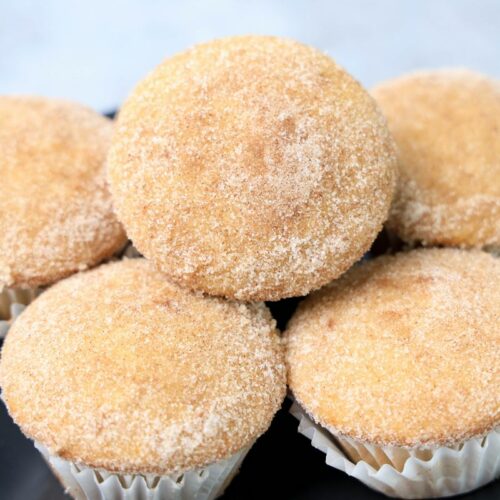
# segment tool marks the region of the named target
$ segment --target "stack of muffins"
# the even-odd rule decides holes
[[[0,97],[0,316],[6,336],[0,364],[1,394],[14,420],[39,449],[71,495],[78,499],[211,499],[221,495],[257,438],[267,429],[285,397],[287,379],[300,431],[325,453],[327,462],[389,496],[415,498],[447,496],[475,489],[500,475],[500,263],[493,253],[500,248],[500,85],[473,72],[450,70],[413,74],[382,85],[372,91],[376,100],[325,54],[293,41],[271,37],[244,36],[212,41],[170,58],[139,83],[122,108],[115,124],[76,104],[38,98]],[[301,304],[281,337],[265,302],[312,293]],[[386,254],[358,263],[370,248],[386,221]],[[125,233],[144,258],[124,258]],[[33,300],[17,319],[22,306]]]

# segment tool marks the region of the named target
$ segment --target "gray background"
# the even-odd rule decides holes
[[[229,34],[258,33],[289,36],[314,45],[326,51],[367,86],[403,72],[422,67],[466,66],[500,77],[500,0],[443,0],[263,1],[240,1],[218,0],[209,1],[111,0],[0,0],[0,93],[33,93],[79,100],[103,112],[119,106],[136,81],[167,56],[197,42]]]

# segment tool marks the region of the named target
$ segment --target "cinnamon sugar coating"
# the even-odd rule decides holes
[[[203,466],[225,458],[249,445],[268,428],[285,395],[285,369],[281,343],[269,311],[262,303],[249,305],[195,294],[168,283],[145,259],[133,259],[108,264],[57,283],[32,303],[16,321],[5,341],[0,364],[2,395],[12,416],[26,434],[49,448],[52,453],[71,461],[113,472],[168,474]]]
[[[395,149],[384,120],[370,95],[348,74],[320,51],[287,39],[257,36],[245,36],[215,40],[174,56],[159,66],[138,85],[121,110],[109,158],[109,178],[118,215],[138,250],[180,285],[215,295],[248,300],[272,300],[304,294],[334,279],[351,266],[369,247],[387,216],[395,180]]]
[[[458,444],[469,438],[485,435],[500,423],[500,260],[484,252],[454,249],[421,249],[406,253],[381,257],[357,266],[327,287],[313,294],[300,305],[285,334],[289,385],[295,397],[316,422],[333,432],[373,444],[411,447]]]
[[[78,104],[38,97],[0,96],[0,290],[5,286],[27,286],[32,287],[48,285],[72,273],[96,264],[111,255],[125,244],[126,238],[123,230],[113,213],[111,198],[105,182],[104,164],[112,133],[111,121]]]
[[[372,91],[387,118],[389,126],[398,146],[400,155],[400,180],[387,226],[407,243],[421,242],[427,245],[440,245],[500,249],[500,82],[469,70],[440,70],[414,73],[383,83]]]

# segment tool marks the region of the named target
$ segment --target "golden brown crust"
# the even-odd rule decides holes
[[[17,320],[8,335],[2,353],[0,375],[4,398],[12,416],[26,434],[46,446],[56,455],[92,467],[118,472],[168,474],[202,466],[227,457],[250,444],[267,429],[285,394],[285,369],[281,344],[269,311],[263,304],[248,305],[191,293],[169,283],[142,258],[108,264],[59,282],[35,300]]]
[[[373,100],[356,81],[321,52],[290,40],[268,37],[248,36],[216,40],[174,56],[155,69],[136,89],[122,108],[109,158],[109,177],[118,215],[138,249],[179,284],[216,295],[249,300],[272,300],[304,294],[340,275],[369,248],[386,217],[392,196],[396,164],[394,146],[383,119]]]
[[[70,274],[96,264],[111,255],[126,243],[125,234],[112,211],[111,198],[106,185],[104,163],[112,132],[111,121],[84,107],[73,103],[37,97],[0,96],[0,290],[5,286],[25,286],[34,287],[48,285]]]
[[[483,75],[465,70],[442,70],[410,74],[384,83],[372,91],[386,116],[400,152],[400,180],[388,223],[388,227],[406,241],[462,247],[500,248],[500,83]]]
[[[300,404],[316,421],[333,432],[375,444],[413,447],[459,443],[471,437],[484,435],[500,423],[500,287],[500,261],[485,252],[451,249],[421,249],[406,253],[381,257],[355,267],[338,280],[306,299],[290,322],[285,338],[289,385]]]

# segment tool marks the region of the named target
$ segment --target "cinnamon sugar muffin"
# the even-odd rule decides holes
[[[117,128],[108,159],[110,184],[119,217],[138,250],[178,284],[210,294],[246,300],[272,300],[304,294],[327,283],[349,268],[370,246],[386,218],[393,192],[396,162],[393,142],[378,108],[364,89],[330,58],[315,49],[287,39],[259,36],[241,36],[217,40],[194,47],[165,61],[138,85],[119,113]]]
[[[126,241],[124,231],[112,212],[111,198],[106,185],[104,163],[112,132],[111,121],[78,104],[38,97],[0,96],[0,320],[8,319],[12,302],[28,303],[35,296],[34,289],[48,285],[70,274],[94,265],[107,258],[123,246]]]
[[[2,394],[11,415],[27,436],[33,438],[72,495],[76,496],[99,490],[115,499],[123,485],[135,492],[131,498],[145,498],[147,493],[164,499],[180,492],[190,498],[213,498],[234,474],[252,443],[267,429],[285,394],[285,371],[281,344],[271,316],[264,304],[245,304],[194,294],[169,283],[142,258],[115,262],[59,282],[31,303],[12,327],[5,341],[0,366]]]
[[[338,280],[307,298],[292,319],[285,335],[289,385],[298,404],[294,410],[302,420],[301,429],[317,443],[322,441],[330,463],[389,495],[416,498],[457,494],[479,487],[500,474],[500,333],[499,329],[500,293],[500,261],[485,252],[452,249],[423,249],[380,258],[356,266]]]
[[[406,242],[438,245],[500,249],[500,82],[469,70],[441,70],[414,73],[383,83],[372,91],[387,118],[389,126],[399,148],[400,166],[400,179],[387,227]]]

